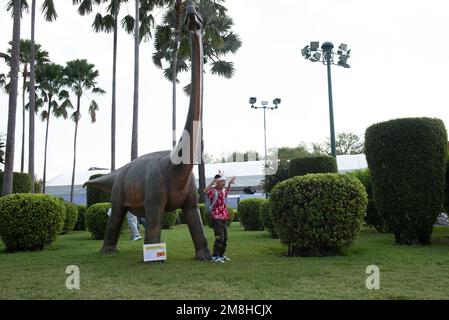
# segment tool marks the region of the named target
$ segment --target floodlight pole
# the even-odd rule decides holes
[[[328,87],[329,106],[330,126],[331,149],[331,153],[332,157],[336,158],[336,149],[335,130],[334,125],[333,104],[332,93],[331,70],[331,63],[333,44],[330,42],[325,42],[321,47],[324,53],[324,57],[327,65]]]
[[[264,113],[264,138],[265,154],[265,166],[267,166],[267,149],[266,132],[266,109],[265,105],[263,109]]]
[[[281,101],[278,97],[274,100],[273,101],[273,105],[274,103],[275,107],[268,107],[268,101],[264,104],[263,102],[261,107],[253,106],[256,102],[256,98],[250,98],[251,109],[252,108],[256,109],[261,109],[262,107],[264,114],[264,139],[265,165],[266,169],[268,167],[267,158],[267,147],[266,128],[266,109],[268,108],[272,110],[277,109],[279,103],[280,105]]]

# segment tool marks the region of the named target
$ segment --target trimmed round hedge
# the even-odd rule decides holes
[[[64,205],[66,208],[65,218],[63,227],[61,231],[61,234],[65,234],[69,233],[74,230],[75,225],[78,219],[78,209],[76,205],[71,202],[63,201],[62,201]]]
[[[359,170],[348,173],[348,174],[357,178],[364,186],[368,196],[368,203],[365,218],[365,223],[369,226],[374,227],[378,232],[383,233],[387,231],[385,223],[383,219],[378,212],[376,208],[374,199],[373,195],[372,186],[371,175],[369,169]]]
[[[92,238],[96,240],[100,240],[104,239],[107,223],[109,218],[107,214],[108,210],[111,208],[111,204],[107,202],[103,203],[98,203],[91,206],[86,210],[85,215],[85,223],[87,230],[91,232]]]
[[[65,207],[60,200],[50,195],[34,194],[14,194],[0,198],[0,236],[6,247],[7,252],[12,252],[24,250],[42,250],[45,244],[49,244],[55,240],[57,235],[62,229],[65,216]]]
[[[260,204],[264,201],[264,199],[258,198],[251,198],[242,200],[238,204],[238,214],[240,218],[240,221],[246,232],[247,231],[259,231],[264,230],[262,223],[260,219],[259,208]]]
[[[348,246],[358,237],[368,201],[365,189],[358,179],[347,175],[333,174],[310,174],[289,179],[280,183],[273,188],[270,200],[272,205],[272,217],[275,230],[282,242],[289,246],[289,255],[296,256],[324,256],[337,253],[343,248]]]
[[[111,200],[111,195],[109,192],[105,192],[96,188],[89,186],[86,187],[87,206],[88,208],[94,204],[99,203],[103,203],[110,202]],[[92,175],[89,179],[90,180],[103,176],[105,174],[94,174],[96,175]]]
[[[88,208],[84,205],[77,205],[78,213],[78,218],[74,228],[74,230],[79,231],[84,231],[86,230],[85,219],[85,213],[87,209]]]
[[[91,206],[86,210],[85,215],[85,223],[86,229],[92,234],[92,239],[97,240],[103,240],[104,238],[109,216],[106,214],[111,207],[111,203],[106,202],[104,203],[98,203]],[[127,216],[125,213],[120,231],[121,235],[129,226],[127,220]]]
[[[274,229],[274,226],[272,221],[271,212],[271,204],[270,200],[266,199],[261,202],[259,208],[260,220],[264,228],[268,230],[273,238],[278,238],[278,237]]]
[[[338,173],[338,169],[336,160],[334,157],[324,156],[312,156],[308,157],[298,158],[290,160],[288,171],[289,170],[289,177],[302,176],[307,174],[318,173]]]
[[[429,244],[434,224],[441,211],[444,202],[445,176],[447,157],[447,133],[443,122],[439,119],[423,118],[406,118],[388,121],[370,126],[365,132],[365,150],[368,163],[372,176],[374,196],[377,209],[384,220],[389,230],[394,233],[397,244]]]
[[[161,228],[164,229],[172,229],[172,228],[175,224],[178,216],[182,210],[180,209],[176,209],[176,210],[169,212],[163,214],[161,218]]]

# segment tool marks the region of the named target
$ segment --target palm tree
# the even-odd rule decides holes
[[[35,63],[36,59],[35,34],[36,0],[32,0],[31,21],[31,44],[30,61],[29,59],[30,67],[30,75],[29,92],[30,96],[29,125],[29,153],[28,172],[31,176],[34,182],[34,163],[35,139],[35,113],[36,109],[35,80]],[[53,1],[54,0],[44,0],[41,9],[44,14],[45,20],[51,22],[57,19],[57,15]],[[32,192],[34,192],[34,183],[32,185]]]
[[[26,92],[29,87],[29,82],[28,82],[30,74],[29,70],[30,68],[32,45],[31,46],[32,41],[27,39],[20,39],[20,60],[22,79],[22,137],[21,160],[21,172],[24,172],[24,165],[25,143],[25,130],[26,108],[27,105],[26,100]],[[49,62],[49,56],[48,52],[42,49],[40,44],[35,44],[34,48],[36,55],[35,64],[40,65]],[[11,60],[11,56],[12,48],[9,48],[7,53],[0,53],[0,57],[4,59],[7,64],[10,64]],[[10,42],[10,46],[12,47],[12,42]],[[30,115],[31,118],[31,112]]]
[[[111,121],[111,171],[115,171],[115,154],[116,132],[116,79],[117,61],[118,31],[118,17],[121,4],[128,0],[110,0],[107,10],[108,13],[104,16],[100,13],[96,14],[92,27],[97,32],[103,31],[108,33],[113,32],[113,56],[112,89]],[[98,4],[109,0],[73,0],[74,4],[80,4],[78,11],[81,15],[85,15],[91,13],[92,11],[93,4]]]
[[[98,70],[95,70],[95,66],[89,63],[84,59],[82,60],[79,59],[67,62],[67,66],[65,68],[64,82],[75,94],[77,98],[77,104],[76,111],[72,114],[71,118],[75,123],[74,145],[73,164],[71,187],[70,201],[73,201],[73,195],[76,164],[76,152],[77,142],[78,124],[81,117],[81,99],[84,93],[87,92],[98,94],[103,94],[106,92],[96,86],[96,79],[98,78],[99,74]],[[96,122],[96,112],[99,110],[98,105],[95,100],[91,100],[89,108],[89,112],[92,122]]]
[[[227,9],[217,2],[224,2],[224,0],[199,0],[199,10],[203,18],[203,42],[205,63],[211,66],[210,72],[229,79],[234,75],[234,67],[233,63],[221,59],[229,53],[236,53],[242,44],[239,36],[232,31],[233,21],[226,13]],[[180,16],[175,7],[171,7],[169,11],[167,11],[162,20],[162,24],[156,27],[155,40],[155,47],[156,51],[153,55],[153,61],[155,65],[164,70],[164,76],[169,80],[173,82],[173,115],[176,111],[176,89],[177,73],[181,71],[187,71],[190,67],[187,62],[190,56],[189,33],[183,28],[181,33],[178,33]],[[200,200],[204,200],[204,195],[202,191],[205,187],[205,174],[204,162],[202,161],[199,166],[199,178]],[[186,94],[190,94],[190,84],[183,89]],[[204,145],[203,136],[201,132],[201,136],[202,152],[204,149]],[[167,62],[168,66],[164,68],[163,62]]]
[[[69,108],[73,109],[73,106],[70,100],[69,94],[67,90],[63,90],[64,82],[64,67],[54,63],[46,64],[37,69],[36,77],[37,83],[37,87],[41,94],[43,101],[47,103],[47,110],[42,111],[41,116],[41,120],[46,122],[46,129],[45,142],[43,178],[42,191],[45,195],[46,185],[47,150],[48,143],[49,127],[51,115],[52,114],[57,117],[62,117],[66,120],[68,116],[67,109]],[[56,99],[56,96],[62,102],[60,105]]]
[[[135,13],[134,17],[129,15],[124,17],[122,21],[122,25],[128,33],[134,33],[134,51],[135,55],[134,64],[134,88],[133,111],[132,129],[131,150],[131,161],[138,157],[138,110],[139,88],[139,54],[140,42],[143,40],[147,40],[151,38],[152,34],[151,32],[154,26],[154,18],[151,13],[155,8],[164,6],[165,4],[173,2],[171,0],[135,0]]]
[[[21,0],[14,0],[13,7],[13,14],[14,18],[13,27],[13,36],[10,66],[12,67],[9,75],[11,79],[9,89],[9,99],[8,122],[5,161],[2,195],[8,195],[12,193],[13,181],[14,154],[15,134],[17,99],[19,65],[20,49],[20,27],[21,5]]]

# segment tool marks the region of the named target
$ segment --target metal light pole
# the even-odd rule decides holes
[[[265,158],[264,156],[265,162],[265,167],[267,167],[267,151],[266,130],[266,109],[272,109],[270,110],[278,109],[278,104],[282,103],[281,102],[281,99],[277,98],[273,100],[273,103],[274,107],[269,107],[268,105],[268,101],[262,101],[261,103],[261,107],[254,106],[254,105],[257,101],[257,97],[251,97],[249,100],[250,105],[251,103],[251,108],[258,109],[263,109],[264,113],[264,138]]]
[[[346,62],[350,56],[350,50],[348,50],[346,44],[341,44],[338,49],[339,49],[336,54],[340,57],[338,63],[334,63],[334,57],[335,53],[333,51],[334,45],[330,42],[324,42],[321,47],[321,50],[319,50],[319,42],[312,42],[302,49],[301,52],[304,58],[314,62],[320,61],[327,66],[328,88],[329,106],[330,128],[331,152],[332,156],[336,158],[336,149],[335,128],[334,123],[333,104],[332,93],[331,70],[331,64],[336,64],[345,68],[349,68],[351,66]],[[312,51],[314,53],[312,56]]]

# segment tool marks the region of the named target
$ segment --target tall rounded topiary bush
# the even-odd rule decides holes
[[[76,205],[71,202],[63,201],[63,203],[66,207],[66,211],[63,228],[62,227],[61,234],[65,234],[69,233],[74,230],[75,225],[78,219],[78,209]]]
[[[444,201],[445,179],[445,173],[447,157],[447,133],[443,123],[440,119],[422,118],[406,118],[393,120],[373,125],[366,130],[365,139],[365,150],[368,163],[372,176],[374,196],[377,209],[384,220],[389,230],[393,232],[397,244],[429,244],[434,224],[442,208]]]
[[[246,231],[258,231],[263,230],[263,226],[260,219],[259,208],[260,204],[264,201],[264,199],[258,198],[251,198],[245,199],[240,201],[238,205],[238,214],[242,225]]]
[[[333,174],[311,174],[304,176],[294,177],[278,184],[273,188],[270,200],[274,227],[281,241],[289,246],[289,255],[318,256],[323,256],[336,253],[353,242],[359,234],[367,204],[367,194],[362,184],[355,178],[347,175]]]
[[[100,240],[104,239],[107,223],[109,218],[107,214],[110,207],[111,209],[111,204],[106,202],[107,203],[98,203],[91,206],[86,210],[85,217],[85,223],[87,230],[91,232],[92,238],[96,240]]]
[[[289,177],[302,176],[307,174],[318,173],[337,173],[338,171],[337,163],[335,158],[327,156],[312,156],[308,157],[304,157],[300,158],[292,159],[289,164]]]
[[[262,201],[259,207],[260,220],[264,228],[268,230],[273,238],[277,238],[278,237],[274,229],[274,226],[272,221],[271,212],[271,205],[270,200],[267,199]]]
[[[81,231],[82,231],[86,230],[85,221],[85,213],[87,209],[88,208],[84,205],[77,205],[78,213],[78,217],[74,230]]]
[[[449,213],[449,154],[446,163],[446,169],[445,182],[446,184],[445,189],[445,193],[444,208],[446,213]]]
[[[103,203],[110,202],[111,200],[111,194],[108,192],[106,192],[90,186],[86,186],[86,190],[87,206],[88,208],[94,204],[99,203]],[[103,176],[105,174],[94,174],[96,175],[92,175],[89,179],[90,180]]]
[[[65,216],[65,208],[59,199],[49,195],[35,194],[14,194],[0,198],[0,236],[6,247],[7,252],[13,252],[23,250],[42,250],[45,244],[49,244],[55,240],[57,235],[61,230]]]
[[[383,219],[378,212],[376,208],[373,194],[372,187],[371,175],[369,169],[359,170],[352,172],[348,173],[348,174],[357,178],[364,186],[368,196],[368,203],[365,218],[365,223],[369,226],[374,227],[377,231],[382,233],[387,231],[384,220]]]

